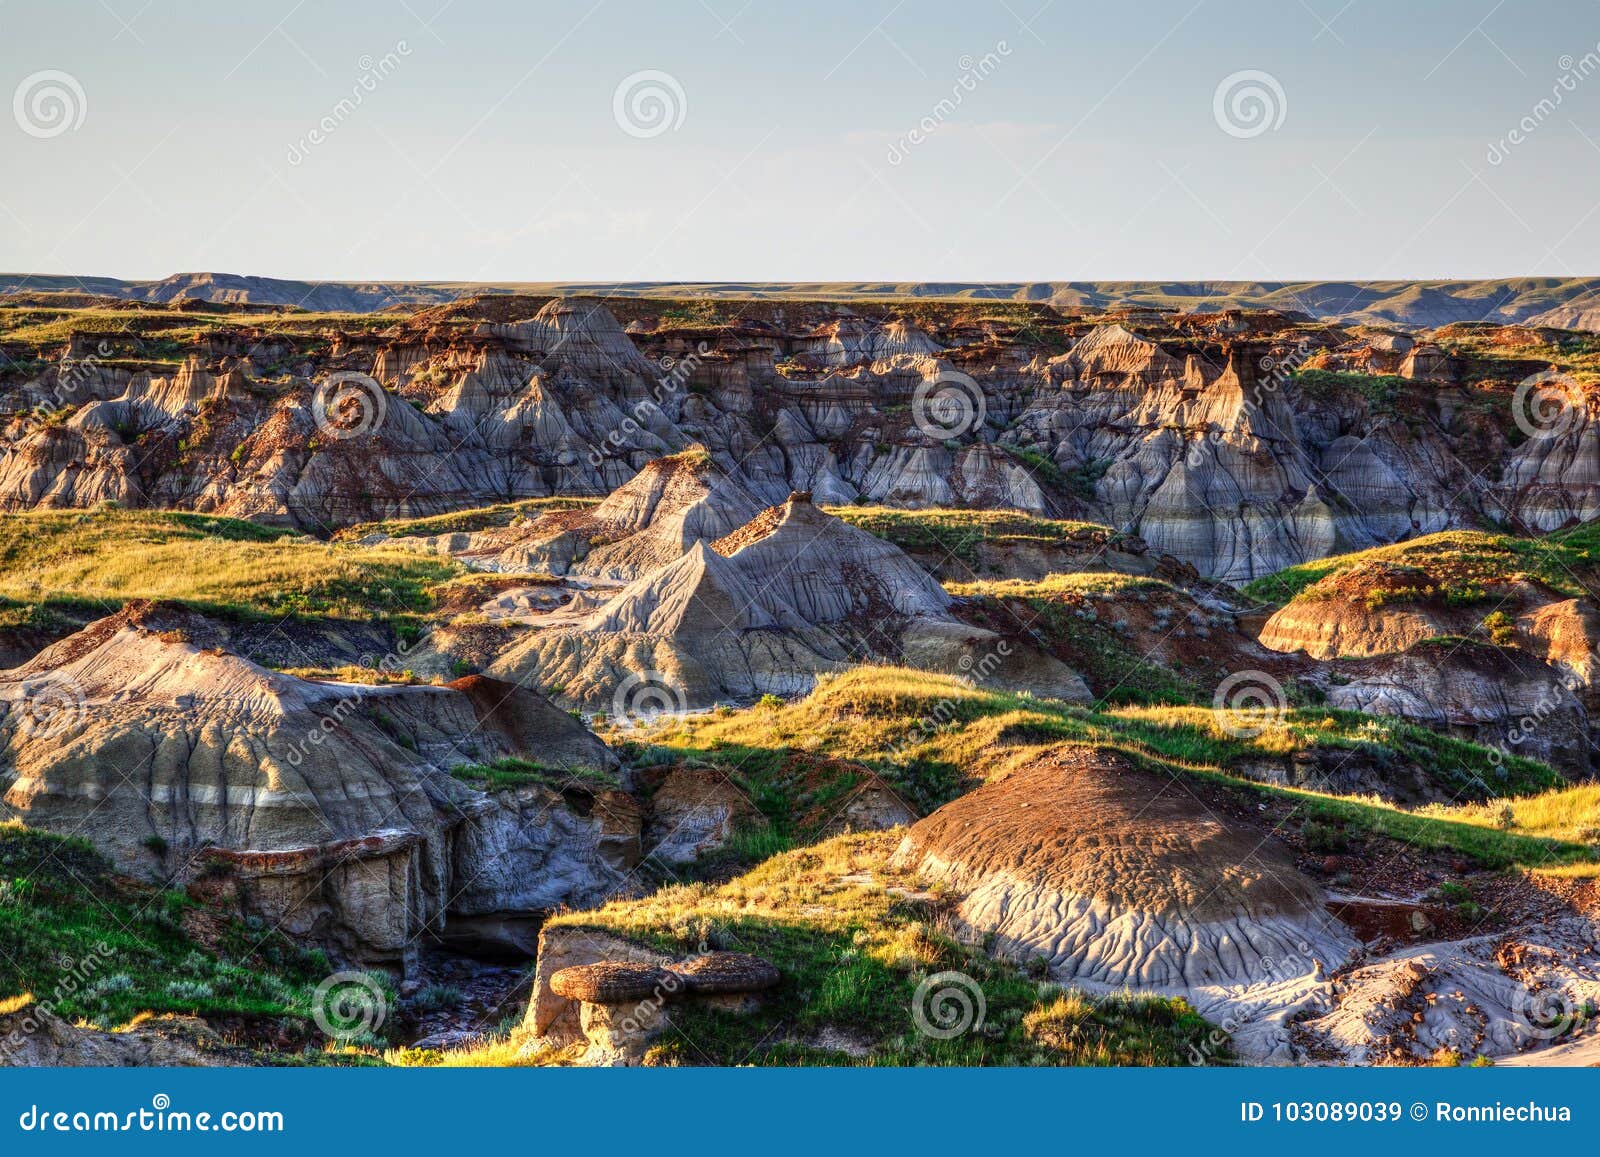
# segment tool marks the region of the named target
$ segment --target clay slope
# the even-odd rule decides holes
[[[994,937],[997,951],[1016,960],[1044,959],[1053,978],[1106,992],[1127,986],[1187,996],[1208,1019],[1236,1023],[1235,1045],[1247,1059],[1290,1060],[1286,1020],[1327,996],[1326,974],[1339,966],[1358,946],[1348,931],[1323,911],[1320,892],[1267,833],[1206,811],[1181,782],[1137,766],[1128,757],[1107,749],[1061,747],[1005,777],[946,805],[911,827],[894,861],[945,887],[958,898],[959,916],[978,934]]]
[[[562,687],[566,698],[602,710],[627,710],[612,699],[632,676],[658,679],[676,688],[685,706],[706,706],[718,701],[808,691],[819,673],[884,658],[951,673],[968,669],[1002,641],[994,633],[962,624],[949,611],[951,596],[896,547],[819,510],[806,495],[797,494],[711,544],[696,542],[681,558],[642,575],[588,614],[532,632],[500,657],[491,670],[504,677]],[[1058,662],[1038,654],[1019,655],[1004,670],[1041,693],[1082,700],[1088,696],[1081,679]]]
[[[565,904],[597,901],[621,885],[629,849],[637,855],[639,811],[622,792],[581,786],[615,767],[614,756],[580,724],[533,691],[476,676],[442,686],[374,686],[306,681],[267,670],[230,652],[224,628],[171,604],[132,604],[0,675],[0,780],[6,812],[34,828],[83,836],[127,873],[159,881],[215,870],[234,878],[247,909],[358,960],[408,964],[423,933],[448,933]],[[511,756],[539,762],[555,781],[578,776],[580,803],[538,783],[490,794],[474,791],[449,773],[455,768]]]

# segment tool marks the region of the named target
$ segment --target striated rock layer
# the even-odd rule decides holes
[[[34,828],[86,837],[124,872],[159,882],[215,870],[235,879],[242,902],[289,932],[323,941],[350,958],[405,965],[415,956],[419,937],[451,926],[597,901],[623,885],[625,871],[637,857],[641,818],[637,805],[620,791],[584,785],[614,769],[616,759],[582,725],[529,689],[475,676],[444,686],[373,686],[306,681],[267,670],[227,650],[227,632],[199,615],[168,605],[133,604],[0,675],[0,783],[6,810]],[[511,756],[537,761],[559,777],[581,777],[576,797],[537,783],[492,793],[477,792],[449,773],[453,768]]]
[[[846,307],[811,303],[695,328],[634,303],[628,329],[598,300],[505,298],[399,318],[390,329],[297,336],[247,325],[209,331],[182,346],[183,363],[135,334],[79,334],[11,382],[0,440],[0,510],[89,506],[105,501],[236,515],[319,531],[367,520],[421,516],[528,497],[609,494],[653,460],[699,443],[760,504],[808,490],[822,503],[1007,508],[1102,521],[1216,578],[1240,582],[1319,556],[1493,518],[1540,530],[1593,516],[1600,506],[1600,454],[1590,398],[1574,386],[1573,420],[1523,441],[1458,382],[1462,367],[1437,346],[1385,333],[1350,333],[1277,314],[1123,315],[1105,325],[1044,312],[1048,333],[973,309],[936,325],[854,316]],[[1309,362],[1413,383],[1401,421],[1390,403],[1350,386],[1308,390],[1293,375]],[[589,544],[557,533],[504,560],[509,569],[573,564]],[[333,375],[370,375],[330,425],[317,393]]]

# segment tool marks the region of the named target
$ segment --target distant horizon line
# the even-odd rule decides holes
[[[179,270],[157,276],[132,276],[102,273],[76,274],[0,270],[0,280],[25,280],[154,284],[187,277],[219,277],[328,285],[394,284],[441,286],[719,286],[849,286],[946,285],[979,288],[990,286],[1108,285],[1254,285],[1277,286],[1341,283],[1364,284],[1469,284],[1514,281],[1547,281],[1562,282],[1600,280],[1600,271],[1589,274],[1521,273],[1493,275],[1327,276],[1273,277],[1154,276],[1011,278],[910,277],[754,278],[728,277],[623,278],[592,277],[480,278],[375,275],[334,277],[247,273],[221,269]]]

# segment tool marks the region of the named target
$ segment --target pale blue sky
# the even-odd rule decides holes
[[[1334,0],[961,3],[569,0],[560,4],[429,0],[382,3],[0,0],[0,92],[13,95],[13,117],[0,117],[0,269],[145,278],[201,268],[290,277],[512,280],[583,279],[934,280],[1451,277],[1600,274],[1600,3]],[[1230,136],[1214,117],[1214,95],[1224,78],[1247,69],[1269,74],[1283,91],[1281,124],[1251,137]],[[623,131],[612,108],[619,83],[645,69],[669,74],[683,94],[681,125],[645,138]],[[82,123],[63,131],[25,97],[60,81],[40,72],[66,73],[82,92]],[[394,65],[351,110],[337,107],[387,54]],[[1535,110],[1591,52],[1598,71],[1572,81],[1554,111]],[[1488,154],[1526,116],[1536,127],[1494,164]],[[937,127],[893,164],[889,156],[924,116]],[[988,53],[995,66],[963,92],[958,80]],[[306,141],[324,117],[334,127],[319,144]]]

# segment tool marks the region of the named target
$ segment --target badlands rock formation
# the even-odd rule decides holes
[[[1085,700],[1088,692],[1077,674],[1050,657],[1005,643],[993,632],[965,625],[950,613],[951,598],[931,577],[894,546],[819,510],[807,494],[796,494],[713,543],[698,541],[678,559],[643,574],[592,610],[555,619],[516,642],[490,668],[499,677],[560,687],[565,698],[596,709],[629,713],[629,691],[643,679],[670,686],[680,709],[771,694],[792,695],[810,690],[818,674],[877,659],[954,674],[973,669],[992,651],[1007,658],[996,667],[997,677],[1054,697]]]
[[[1053,978],[1105,993],[1126,987],[1187,996],[1207,1018],[1235,1025],[1234,1046],[1249,1060],[1291,1060],[1288,1023],[1295,1013],[1318,1006],[1329,995],[1327,976],[1356,951],[1356,938],[1323,910],[1323,896],[1268,833],[1208,811],[1184,782],[1138,766],[1111,749],[1064,748],[952,802],[911,827],[894,859],[957,896],[957,914],[977,935],[994,937],[997,952],[1021,962],[1042,958]]]
[[[167,1017],[124,1032],[108,1032],[74,1026],[47,1010],[31,1005],[0,1016],[0,1067],[209,1067],[249,1061],[243,1050],[233,1050],[200,1022]]]
[[[584,784],[613,771],[616,758],[576,721],[530,690],[474,676],[447,686],[373,686],[306,681],[270,671],[229,652],[225,629],[191,612],[165,605],[135,604],[56,644],[20,668],[0,674],[0,775],[6,810],[36,828],[86,837],[125,872],[158,881],[213,872],[232,877],[244,907],[354,959],[406,965],[424,934],[477,930],[489,935],[558,905],[593,902],[620,888],[638,851],[641,812],[621,791]],[[539,761],[557,781],[576,779],[566,793],[538,783],[486,795],[449,774],[455,767],[512,756]]]
[[[709,952],[686,961],[658,966],[630,960],[603,960],[563,968],[549,977],[551,995],[578,1004],[580,1026],[589,1044],[578,1063],[587,1066],[628,1066],[640,1064],[651,1040],[667,1026],[674,1005],[689,1002],[710,1004],[725,1010],[739,1011],[760,993],[777,985],[781,978],[777,969],[762,958],[743,953]]]
[[[1376,714],[1398,716],[1449,734],[1544,762],[1574,778],[1587,778],[1591,765],[1589,717],[1582,703],[1555,668],[1524,652],[1456,638],[1420,642],[1402,653],[1340,663],[1327,690],[1328,706]]]
[[[209,317],[209,329],[172,347],[134,325],[149,307],[133,307],[127,332],[73,335],[63,347],[13,350],[7,426],[0,433],[0,510],[116,503],[241,515],[319,532],[373,519],[420,516],[526,497],[609,494],[653,460],[698,443],[761,504],[808,490],[822,503],[1008,508],[1101,521],[1222,580],[1247,580],[1320,555],[1494,518],[1541,530],[1600,511],[1600,456],[1589,399],[1573,395],[1578,418],[1533,439],[1518,435],[1507,397],[1459,380],[1462,362],[1439,344],[1268,313],[1073,315],[1039,307],[1024,315],[990,316],[974,305],[921,306],[919,319],[822,303],[728,305],[723,318],[687,325],[659,303],[503,296],[397,316],[393,325],[304,332],[252,323],[254,314]],[[1549,365],[1508,349],[1494,391]],[[559,565],[579,541],[558,535],[530,543],[531,555]],[[1356,380],[1300,380],[1304,366],[1349,371]]]
[[[1425,1064],[1443,1049],[1465,1056],[1538,1058],[1540,1049],[1585,1043],[1593,1055],[1594,1036],[1582,1033],[1583,1010],[1600,1005],[1600,925],[1591,917],[1567,914],[1507,932],[1416,946],[1354,969],[1336,981],[1334,1007],[1295,1026],[1296,1038],[1310,1050],[1353,1064]]]
[[[683,556],[696,542],[721,539],[758,515],[766,506],[746,485],[720,467],[704,447],[694,447],[680,454],[653,460],[599,504],[591,508],[547,514],[507,528],[466,535],[450,535],[431,540],[430,545],[482,570],[582,576],[625,582]]]

